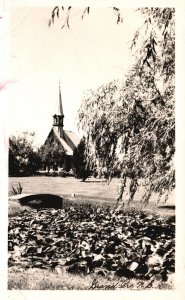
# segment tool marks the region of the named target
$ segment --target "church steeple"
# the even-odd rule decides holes
[[[63,111],[62,102],[61,91],[60,84],[60,80],[59,83],[59,115],[60,115],[64,116]]]
[[[64,122],[63,121],[64,117],[62,103],[61,90],[60,85],[60,81],[59,83],[59,101],[58,114],[55,114],[53,117],[53,126],[57,126],[58,127],[58,131],[60,135],[60,137],[63,137],[63,130],[64,124],[63,124]]]

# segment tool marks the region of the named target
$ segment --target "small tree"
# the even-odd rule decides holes
[[[59,166],[60,167],[63,167],[65,162],[65,156],[66,158],[65,152],[62,146],[61,145],[56,143],[52,144],[47,143],[40,147],[39,152],[39,154],[41,158],[42,164],[42,166],[45,170],[46,168],[49,174],[50,169],[57,170]]]
[[[9,174],[10,176],[14,176],[18,175],[20,171],[19,160],[18,160],[14,151],[11,145],[9,148]],[[12,143],[11,137],[9,140],[9,145],[13,144]]]
[[[82,179],[82,181],[85,181],[92,173],[88,166],[86,158],[85,153],[86,142],[84,137],[83,137],[80,142],[78,146],[74,151],[73,157],[73,161],[74,167],[73,167],[75,174],[76,177]]]
[[[23,133],[18,136],[19,137],[13,136],[12,135],[9,139],[9,175],[13,175],[13,176],[21,174],[28,175],[34,175],[39,168],[40,168],[41,164],[40,158],[38,154],[38,150],[34,149],[33,142],[35,134],[36,133],[23,132]]]

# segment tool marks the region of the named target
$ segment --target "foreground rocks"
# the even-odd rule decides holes
[[[68,272],[82,274],[96,273],[109,278],[115,276],[127,278],[135,278],[147,280],[153,278],[157,280],[167,281],[169,275],[175,272],[175,218],[173,217],[166,219],[145,214],[144,212],[118,212],[115,214],[108,208],[93,207],[89,206],[80,206],[75,209],[71,207],[67,209],[46,209],[34,210],[22,213],[21,216],[12,217],[9,221],[9,236],[8,240],[9,252],[9,266],[15,266],[23,268],[64,269]]]

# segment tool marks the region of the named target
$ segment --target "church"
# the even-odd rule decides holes
[[[63,165],[64,170],[69,171],[73,166],[73,154],[76,147],[77,149],[78,143],[79,145],[80,140],[76,134],[74,132],[70,131],[64,130],[64,116],[62,102],[61,92],[60,83],[59,86],[59,101],[58,114],[53,115],[53,125],[51,130],[45,142],[45,145],[49,144],[50,146],[55,144],[62,146],[66,154],[65,158],[64,167]]]

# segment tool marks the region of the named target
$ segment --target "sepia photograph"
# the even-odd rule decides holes
[[[136,291],[175,290],[176,258],[176,180],[175,155],[176,151],[175,88],[176,8],[166,6],[162,7],[142,6],[134,7],[121,5],[109,6],[71,5],[58,1],[55,7],[54,0],[52,6],[12,5],[9,16],[9,30],[8,81],[1,84],[1,90],[5,90],[8,101],[8,258],[8,290],[89,290]]]

